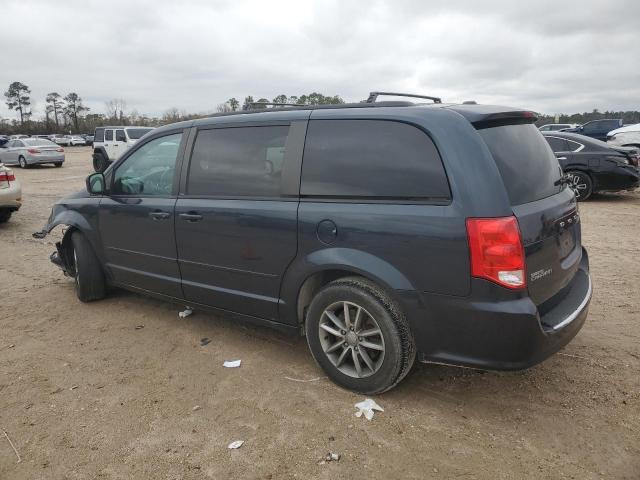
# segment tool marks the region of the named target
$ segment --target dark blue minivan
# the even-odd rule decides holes
[[[584,324],[591,295],[588,257],[581,243],[580,219],[574,194],[566,185],[552,150],[535,126],[532,112],[499,106],[446,104],[428,96],[434,103],[378,102],[374,94],[371,102],[321,107],[304,106],[222,115],[164,126],[149,133],[106,171],[88,176],[86,190],[56,202],[41,238],[58,225],[68,226],[51,259],[74,278],[80,301],[100,300],[112,285],[192,307],[231,314],[238,318],[305,335],[314,359],[339,386],[372,395],[392,388],[408,373],[415,360],[492,369],[522,369],[538,363],[567,344]]]

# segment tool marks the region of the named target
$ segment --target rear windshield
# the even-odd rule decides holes
[[[23,142],[24,142],[26,146],[49,146],[56,145],[56,144],[46,139],[38,138],[34,139],[24,139]]]
[[[562,188],[559,181],[561,175],[559,165],[550,147],[536,127],[532,124],[522,124],[518,125],[506,125],[478,130],[489,149],[500,172],[512,205],[518,205],[542,199],[559,192]]]
[[[131,139],[138,139],[142,137],[145,134],[152,130],[151,128],[128,128],[127,131],[128,137]]]

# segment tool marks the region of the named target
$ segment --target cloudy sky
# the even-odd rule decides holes
[[[546,113],[640,109],[640,0],[491,1],[362,0],[284,1],[158,0],[144,1],[2,0],[0,38],[3,59],[0,69],[0,87],[4,93],[10,82],[21,81],[32,89],[34,117],[42,116],[47,92],[77,92],[94,113],[103,113],[105,100],[123,97],[129,109],[155,116],[173,107],[190,112],[209,112],[228,98],[250,96],[272,98],[278,94],[297,95],[316,91],[358,102],[372,90],[407,91],[441,96],[445,101],[473,100],[524,107]],[[15,118],[2,101],[0,117]]]

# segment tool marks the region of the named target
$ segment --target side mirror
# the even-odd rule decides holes
[[[95,173],[88,176],[86,180],[86,188],[88,192],[93,195],[101,195],[105,193],[106,187],[106,183],[104,175],[101,173]]]

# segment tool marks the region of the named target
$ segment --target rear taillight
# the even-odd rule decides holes
[[[0,188],[7,188],[9,185],[11,181],[15,181],[15,177],[12,170],[3,170],[1,171],[0,172]]]
[[[60,148],[57,148],[56,151],[59,152],[64,152],[64,150],[61,146]]]
[[[526,287],[524,250],[516,217],[487,218],[468,218],[466,223],[471,262],[471,273],[473,277],[484,278],[511,289],[520,289]]]
[[[41,153],[41,150],[37,149],[27,149],[27,152],[31,154],[34,154]]]

